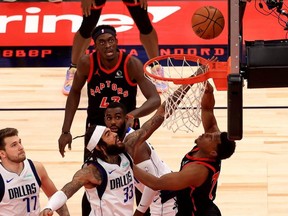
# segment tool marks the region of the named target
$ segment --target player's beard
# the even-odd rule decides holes
[[[23,162],[26,158],[26,154],[24,153],[21,154],[17,157],[13,157],[7,156],[7,158],[11,161],[15,163],[19,163]]]
[[[125,123],[120,126],[122,127],[119,127],[117,133],[119,137],[120,140],[122,141],[124,139],[126,132],[126,124]]]
[[[106,147],[106,150],[107,154],[112,155],[117,155],[121,153],[124,153],[125,151],[125,146],[123,145],[124,146],[119,146],[115,144],[116,145],[110,145]]]

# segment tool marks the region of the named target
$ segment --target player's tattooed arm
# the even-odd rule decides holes
[[[165,109],[161,106],[160,106],[155,114],[149,120],[145,122],[141,128],[133,132],[126,137],[124,141],[126,147],[130,148],[140,144],[147,140],[156,129],[163,123],[164,119]]]
[[[62,189],[62,190],[66,195],[68,199],[74,194],[83,186],[87,187],[92,186],[96,187],[94,186],[100,185],[102,180],[101,175],[97,168],[93,165],[91,164],[77,171],[73,177],[72,181],[66,184]]]

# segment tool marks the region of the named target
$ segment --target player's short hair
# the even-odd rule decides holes
[[[229,158],[235,151],[236,146],[236,142],[228,139],[228,133],[226,132],[222,132],[220,135],[221,142],[222,143],[218,144],[217,149],[218,158],[221,160]]]
[[[113,102],[109,103],[109,104],[106,109],[111,108],[121,108],[123,110],[123,114],[126,115],[127,114],[127,110],[124,104],[117,102]]]
[[[108,33],[115,37],[116,39],[116,31],[114,27],[109,25],[100,25],[96,27],[93,30],[91,35],[93,40],[94,40],[95,43],[97,39],[100,35],[107,33]]]
[[[1,129],[0,132],[0,150],[5,150],[5,144],[4,139],[8,137],[17,136],[18,136],[18,130],[14,128],[3,128],[5,129]]]

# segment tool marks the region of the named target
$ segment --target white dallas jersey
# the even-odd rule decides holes
[[[136,165],[143,170],[156,176],[156,177],[160,177],[165,174],[170,173],[171,173],[171,170],[167,164],[163,162],[157,154],[152,145],[147,141],[146,142],[146,143],[149,147],[151,151],[150,159],[139,163],[139,164]],[[177,208],[175,208],[176,202],[173,198],[167,201],[163,204],[162,204],[160,195],[160,191],[158,191],[154,197],[152,202],[150,206],[150,213],[152,216],[156,215],[175,216],[177,212]],[[136,180],[135,185],[139,191],[143,193],[145,186],[145,185],[140,182]],[[146,166],[148,160],[150,160],[153,165],[153,170],[149,170],[152,168]],[[134,131],[134,129],[130,128],[129,127],[126,133],[126,136]]]
[[[123,154],[119,154],[121,161],[120,165],[107,163],[102,160],[98,158],[97,161],[100,164],[89,162],[93,164],[102,172],[102,184],[94,188],[89,189],[85,188],[87,197],[91,205],[91,211],[90,215],[105,216],[133,216],[134,196],[134,180],[133,171],[131,167],[131,160],[128,155]],[[99,169],[99,164],[104,168],[105,169]]]
[[[149,147],[151,151],[150,159],[152,162],[153,163],[156,174],[157,177],[161,177],[163,175],[171,172],[171,170],[166,163],[163,162],[157,154],[152,145],[147,141],[146,142],[146,143]],[[134,129],[130,128],[129,127],[127,133],[126,131],[126,136],[134,131]],[[137,166],[145,170],[145,167],[142,167],[140,162]]]
[[[0,216],[38,216],[40,212],[39,195],[40,190],[41,182],[37,173],[34,165],[31,160],[25,158],[24,162],[24,166],[23,170],[19,176],[15,173],[7,171],[0,163]]]

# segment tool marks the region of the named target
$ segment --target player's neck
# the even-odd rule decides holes
[[[117,65],[119,57],[119,53],[118,51],[115,57],[116,58],[111,59],[107,59],[101,58],[101,67],[107,70],[109,70],[113,68]]]
[[[199,158],[205,158],[209,160],[211,159],[212,160],[216,159],[215,158],[211,156],[212,155],[206,153],[206,152],[201,151],[201,149],[200,149],[192,155],[194,156],[192,157]]]
[[[120,156],[119,155],[113,156],[111,156],[111,155],[107,157],[107,162],[106,160],[107,163],[116,164],[120,165]]]
[[[15,174],[20,175],[24,167],[24,163],[23,162],[17,163],[19,162],[11,162],[11,161],[6,163],[3,161],[2,160],[2,164],[4,168],[8,171],[12,173],[17,173]]]

